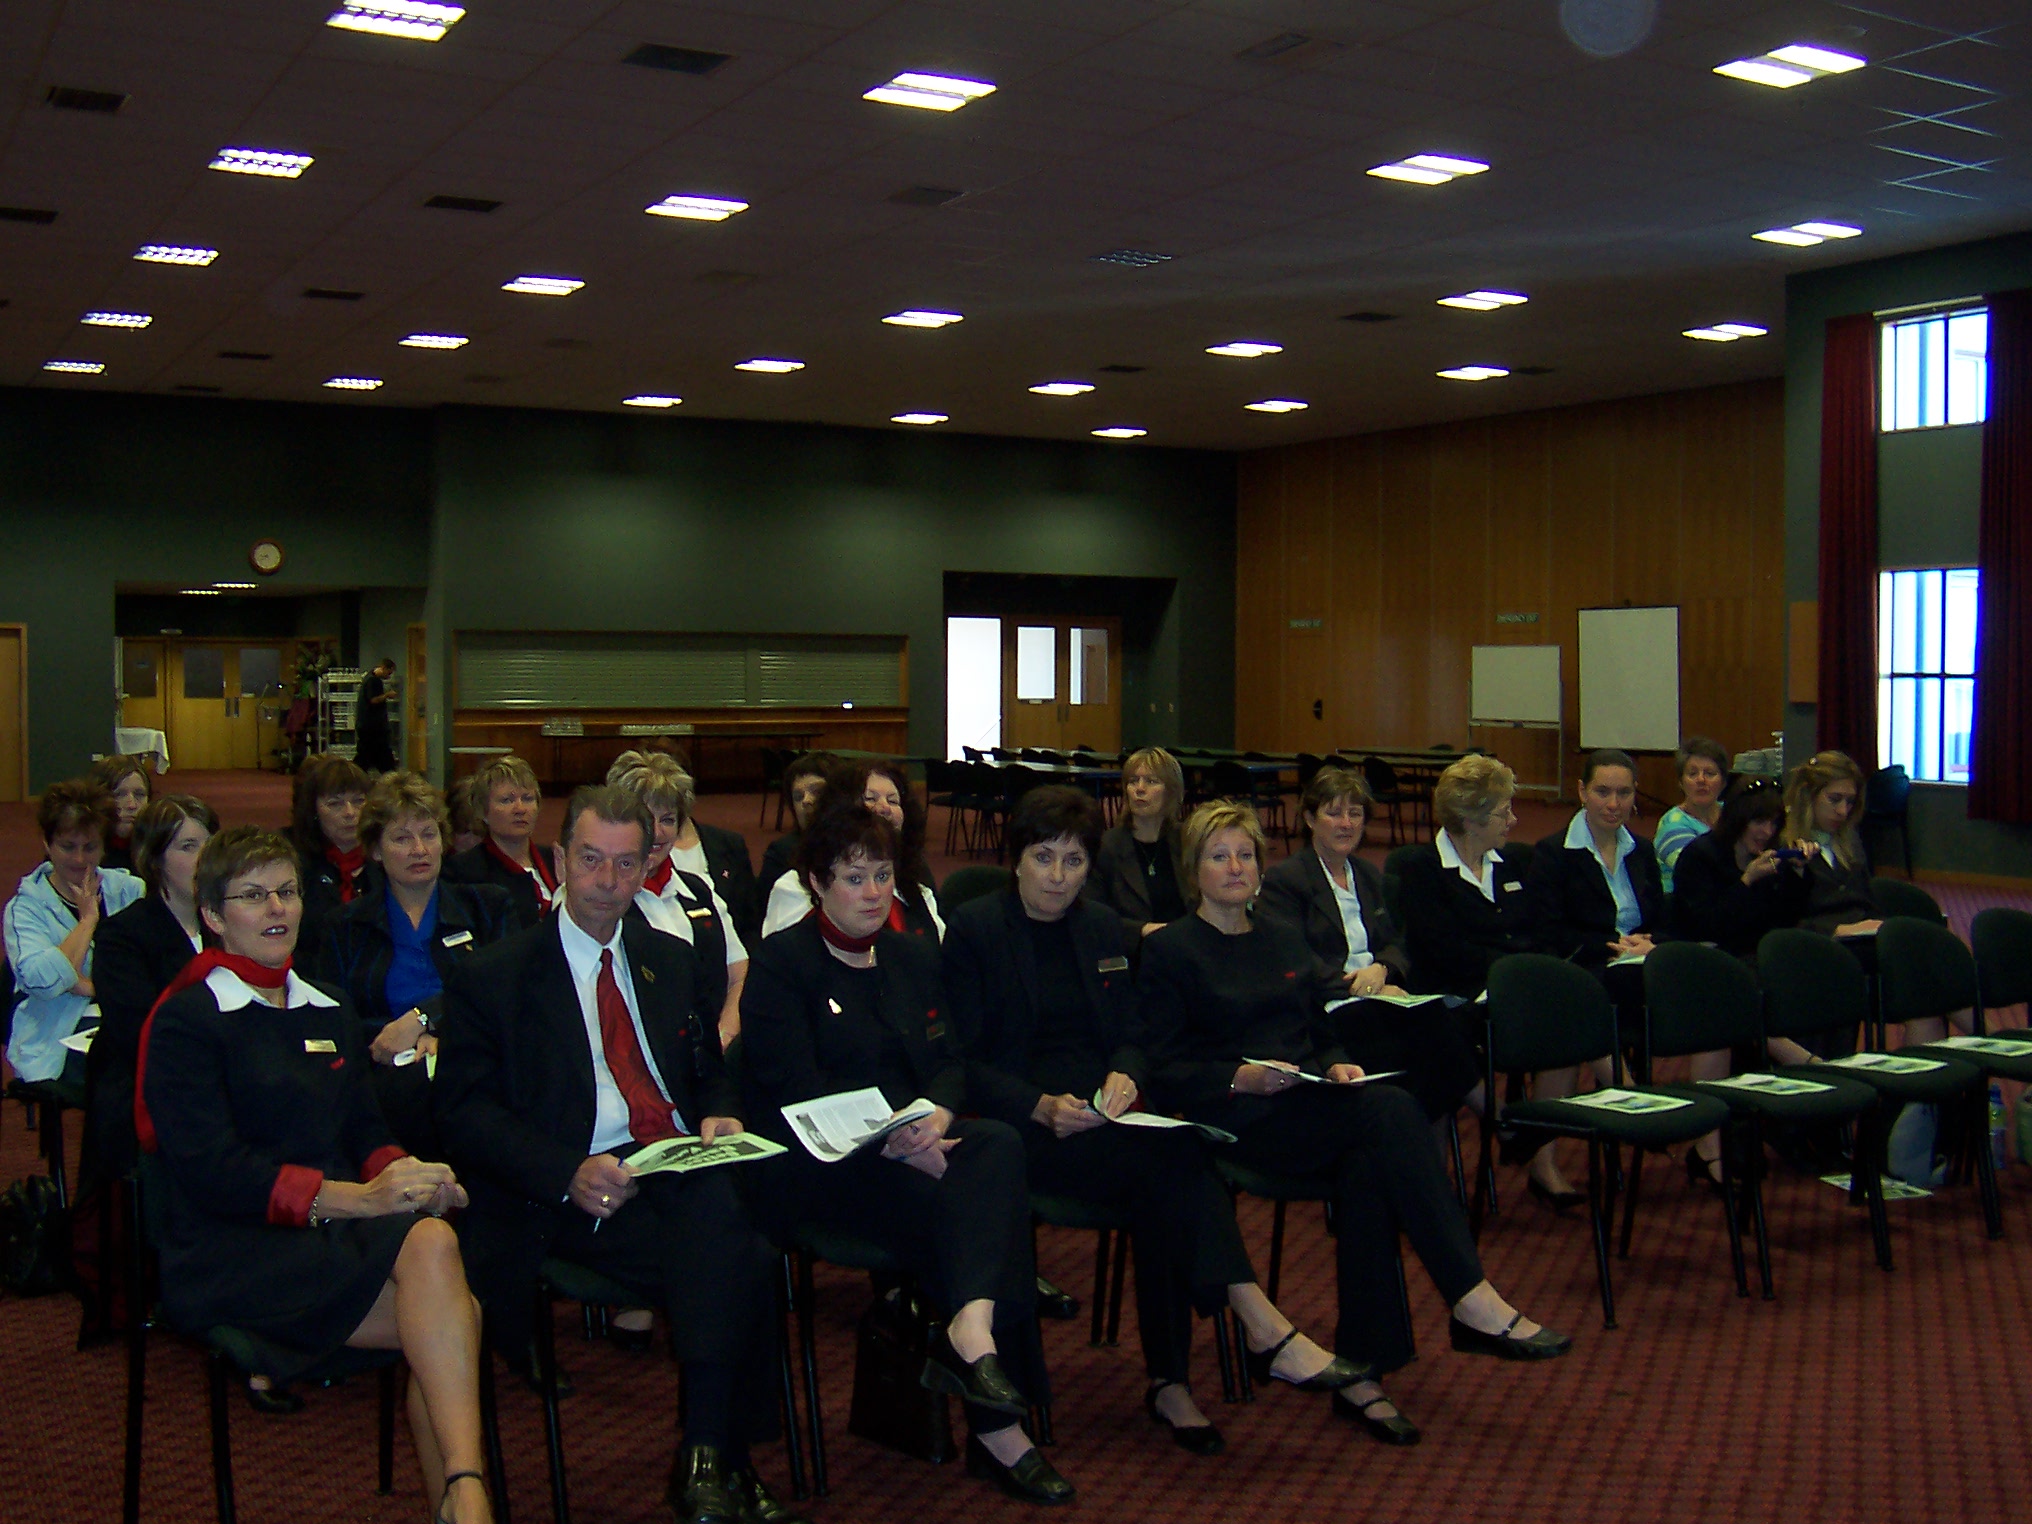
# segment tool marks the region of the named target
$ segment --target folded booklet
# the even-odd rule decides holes
[[[1307,1072],[1297,1065],[1284,1061],[1245,1057],[1242,1062],[1293,1075],[1304,1081],[1318,1083],[1334,1083],[1324,1075]],[[1362,1085],[1399,1075],[1405,1071],[1382,1071],[1366,1074],[1346,1084]]]
[[[1118,1116],[1109,1117],[1103,1108],[1101,1095],[1098,1091],[1089,1104],[1091,1110],[1113,1123],[1138,1127],[1165,1129],[1188,1127],[1194,1129],[1211,1141],[1222,1143],[1233,1143],[1237,1141],[1236,1136],[1222,1129],[1206,1124],[1143,1111],[1130,1111]]]
[[[1928,1046],[1975,1052],[1991,1056],[2010,1057],[2023,1057],[2032,1054],[2032,1043],[2022,1039],[1971,1035],[1955,1035]]]
[[[1358,1000],[1372,1001],[1400,1007],[1413,1007],[1445,999],[1439,994],[1409,994],[1393,995],[1376,993],[1352,997]]]
[[[870,1087],[855,1091],[842,1092],[784,1106],[780,1109],[795,1135],[811,1155],[822,1162],[839,1162],[862,1148],[878,1143],[896,1129],[929,1116],[938,1108],[922,1096],[894,1112],[878,1089]]]
[[[1655,1114],[1683,1108],[1693,1104],[1690,1099],[1668,1095],[1635,1092],[1613,1088],[1604,1088],[1564,1098],[1568,1104],[1615,1112],[1628,1115]]]
[[[1829,1061],[1828,1066],[1883,1073],[1907,1075],[1935,1071],[1946,1067],[1945,1061],[1877,1052],[1865,1051]]]
[[[1748,1091],[1783,1096],[1793,1096],[1828,1092],[1835,1087],[1817,1081],[1763,1072],[1751,1072],[1701,1083]]]
[[[680,1136],[642,1149],[625,1161],[625,1167],[631,1175],[640,1176],[660,1172],[685,1173],[720,1165],[761,1160],[788,1152],[783,1146],[756,1134],[744,1132],[721,1137],[708,1144],[696,1135]]]

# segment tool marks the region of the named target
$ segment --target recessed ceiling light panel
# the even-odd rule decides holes
[[[1859,236],[1863,231],[1860,227],[1841,223],[1821,221],[1808,221],[1793,226],[1793,231],[1826,239],[1844,239]]]
[[[213,587],[221,591],[234,590],[254,590],[258,584],[251,582],[214,582]]]
[[[1777,63],[1765,58],[1732,61],[1714,68],[1713,73],[1778,89],[1789,89],[1809,82],[1817,76],[1810,71]]]
[[[1418,154],[1391,163],[1375,166],[1366,171],[1369,176],[1431,186],[1446,184],[1455,179],[1485,173],[1490,166],[1485,162],[1448,155]]]
[[[227,147],[218,150],[208,167],[218,171],[266,177],[296,179],[315,162],[312,156],[272,150],[237,147]]]
[[[1717,343],[1735,343],[1741,336],[1710,327],[1698,327],[1682,331],[1682,336],[1701,341]]]
[[[1283,398],[1274,398],[1256,401],[1244,405],[1246,410],[1275,414],[1289,413],[1306,410],[1310,405],[1302,400]]]
[[[1442,370],[1435,373],[1441,378],[1473,382],[1483,381],[1507,376],[1511,373],[1505,368],[1482,365],[1466,365]]]
[[[54,359],[44,363],[42,370],[65,374],[87,374],[94,375],[104,373],[105,363],[80,360]]]
[[[585,282],[571,278],[537,275],[521,275],[502,285],[501,290],[515,293],[559,297],[567,296],[583,288]]]
[[[352,376],[333,376],[321,384],[326,388],[353,391],[371,391],[381,388],[384,382],[379,378]]]
[[[890,422],[901,424],[925,426],[941,424],[949,420],[949,415],[932,412],[904,412],[891,416]]]
[[[1093,384],[1074,381],[1052,381],[1032,386],[1028,390],[1035,394],[1053,397],[1071,397],[1090,393],[1095,390]]]
[[[428,3],[418,0],[342,0],[341,8],[328,16],[326,24],[332,27],[435,43],[467,13],[462,7]]]
[[[645,408],[666,409],[681,405],[682,399],[674,395],[639,394],[623,399],[623,405]]]
[[[865,92],[862,98],[876,102],[949,113],[995,92],[997,86],[988,82],[917,72],[906,72],[896,75],[891,81]]]
[[[729,199],[688,195],[672,195],[643,209],[650,215],[714,222],[724,221],[736,214],[748,209],[749,202]]]
[[[1205,352],[1217,356],[1243,358],[1255,358],[1281,353],[1284,346],[1262,341],[1239,340],[1208,347]]]
[[[206,248],[149,244],[141,247],[134,256],[137,261],[200,267],[207,266],[216,260],[219,251]]]
[[[1842,74],[1863,68],[1868,61],[1863,58],[1808,44],[1794,44],[1771,51],[1768,57],[1800,67],[1818,71],[1823,74]]]
[[[110,311],[92,311],[84,314],[80,320],[83,325],[134,330],[144,329],[152,323],[152,316],[148,314]]]
[[[949,312],[913,309],[906,309],[883,317],[881,321],[886,324],[914,328],[937,329],[964,321],[963,315]]]
[[[1148,431],[1140,427],[1122,425],[1099,428],[1091,431],[1094,437],[1113,440],[1125,440],[1145,437]]]
[[[804,369],[806,362],[787,358],[757,357],[737,363],[734,368],[741,371],[770,374],[785,374]]]
[[[1789,89],[1829,75],[1844,74],[1865,67],[1866,59],[1807,44],[1792,44],[1755,57],[1731,61],[1713,68],[1716,74],[1779,89]]]
[[[435,350],[455,350],[466,346],[470,341],[467,336],[430,333],[412,333],[398,341],[401,346]]]
[[[180,596],[223,596],[223,592],[218,587],[199,587],[180,589]]]
[[[1810,247],[1826,241],[1819,235],[1788,228],[1762,230],[1751,235],[1756,240],[1793,247]]]
[[[1761,337],[1767,335],[1769,330],[1765,326],[1734,322],[1725,322],[1712,325],[1716,330],[1738,338]]]

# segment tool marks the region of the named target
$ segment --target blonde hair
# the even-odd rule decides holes
[[[399,819],[409,817],[428,819],[436,824],[442,841],[448,848],[450,840],[449,809],[444,795],[424,777],[412,772],[390,771],[377,778],[368,792],[358,822],[359,845],[370,852],[377,848],[384,831]]]
[[[1121,772],[1125,783],[1132,772],[1140,770],[1151,774],[1165,789],[1166,826],[1170,828],[1183,817],[1186,789],[1181,765],[1170,752],[1161,747],[1146,747],[1129,755],[1123,762]]]
[[[1822,751],[1795,769],[1788,780],[1785,793],[1786,817],[1783,839],[1787,846],[1799,846],[1817,840],[1813,805],[1818,796],[1837,781],[1851,782],[1856,790],[1856,803],[1840,831],[1831,837],[1842,868],[1856,867],[1865,861],[1859,827],[1865,801],[1866,780],[1857,762],[1841,751]]]
[[[1238,829],[1247,833],[1254,845],[1260,878],[1268,856],[1268,841],[1258,816],[1251,806],[1228,800],[1213,800],[1198,806],[1183,826],[1181,892],[1188,908],[1197,907],[1201,897],[1198,884],[1200,859],[1209,841],[1221,832]]]
[[[1515,795],[1514,771],[1493,756],[1471,755],[1460,759],[1445,770],[1434,785],[1433,808],[1442,828],[1458,833],[1466,830],[1470,821],[1486,817]]]
[[[653,810],[662,807],[675,808],[682,822],[692,816],[696,795],[694,780],[675,758],[666,753],[629,750],[619,755],[609,769],[605,782],[635,794]]]
[[[542,795],[540,785],[529,763],[512,753],[490,759],[479,766],[469,779],[470,799],[475,812],[483,821],[491,804],[491,795],[496,786],[507,783],[534,793],[540,802]]]

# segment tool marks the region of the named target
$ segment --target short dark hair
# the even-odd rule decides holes
[[[580,786],[568,799],[559,837],[559,847],[568,847],[581,817],[589,811],[599,820],[612,824],[636,824],[642,832],[642,844],[645,857],[652,847],[655,833],[654,821],[640,794],[632,790],[608,784]]]
[[[1079,840],[1090,861],[1097,855],[1102,827],[1100,813],[1091,797],[1079,789],[1059,784],[1030,789],[1022,796],[1006,827],[1007,849],[1012,860],[1020,858],[1030,846],[1069,837]]]
[[[153,798],[136,816],[130,850],[134,869],[151,893],[159,893],[162,859],[186,820],[202,825],[210,837],[219,834],[220,822],[214,810],[202,800],[190,795],[171,794]]]
[[[828,782],[829,798],[836,789],[838,797],[860,803],[872,778],[879,776],[889,780],[897,789],[904,817],[894,862],[899,882],[914,889],[923,889],[930,884],[929,868],[925,858],[926,812],[913,787],[907,766],[899,761],[876,760],[848,768],[835,774]]]
[[[287,863],[296,873],[300,889],[303,875],[301,858],[292,842],[283,834],[251,824],[229,828],[212,836],[201,851],[195,871],[195,898],[200,907],[222,915],[226,888],[233,878],[272,863]]]
[[[868,861],[897,862],[900,836],[890,819],[868,808],[856,797],[823,807],[799,843],[796,861],[801,886],[815,878],[820,884],[830,884],[837,864],[858,854]]]
[[[1590,784],[1596,772],[1607,767],[1615,767],[1627,770],[1635,781],[1637,771],[1634,759],[1625,751],[1613,748],[1604,748],[1591,751],[1585,760],[1580,781],[1583,787]]]
[[[1350,798],[1366,813],[1373,808],[1373,797],[1363,774],[1353,768],[1329,763],[1320,767],[1309,781],[1301,796],[1301,813],[1316,816],[1335,799]]]
[[[1730,791],[1714,828],[1717,836],[1732,849],[1739,842],[1749,826],[1759,820],[1770,820],[1783,828],[1787,815],[1784,791],[1774,780],[1756,779]]]
[[[92,764],[85,776],[98,784],[110,794],[117,789],[121,782],[129,775],[138,775],[143,781],[144,791],[152,796],[152,788],[148,765],[143,757],[131,754],[112,754],[100,758]]]
[[[292,829],[296,842],[303,851],[321,853],[332,845],[325,837],[318,820],[317,804],[323,798],[357,792],[364,797],[371,786],[367,774],[351,759],[332,754],[315,754],[306,759],[297,777],[292,810]]]
[[[97,782],[89,778],[66,779],[48,787],[37,802],[37,821],[45,844],[52,842],[57,835],[77,829],[87,829],[105,835],[115,822],[116,810],[109,793]]]
[[[1719,742],[1709,737],[1696,735],[1683,739],[1678,747],[1675,758],[1675,776],[1683,776],[1691,760],[1699,758],[1711,761],[1725,777],[1730,769],[1731,757]]]

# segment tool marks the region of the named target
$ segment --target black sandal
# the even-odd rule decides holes
[[[434,1514],[435,1524],[453,1524],[446,1517],[443,1511],[451,1487],[462,1480],[469,1479],[480,1481],[485,1490],[485,1479],[482,1472],[467,1470],[454,1473],[446,1478],[438,1507]]]
[[[1277,1356],[1301,1334],[1295,1325],[1287,1335],[1266,1351],[1258,1352],[1244,1348],[1244,1353],[1252,1379],[1258,1384],[1266,1384],[1273,1379],[1305,1392],[1335,1391],[1373,1376],[1373,1369],[1366,1365],[1356,1365],[1337,1355],[1332,1357],[1327,1365],[1310,1377],[1294,1381],[1274,1375],[1273,1368]]]

